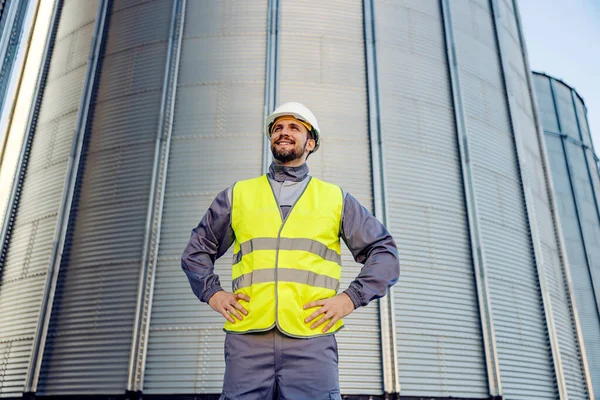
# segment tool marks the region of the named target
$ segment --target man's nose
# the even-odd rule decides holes
[[[283,127],[281,131],[280,136],[294,137],[293,136],[291,128],[287,127]]]

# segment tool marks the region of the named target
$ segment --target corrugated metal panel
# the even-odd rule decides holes
[[[538,279],[536,271],[523,194],[512,133],[498,50],[493,25],[490,3],[485,1],[462,0],[450,3],[456,26],[456,47],[465,99],[466,124],[468,131],[475,188],[483,242],[485,249],[493,315],[504,396],[513,399],[549,399],[557,396]],[[507,46],[505,55],[507,64],[522,63],[522,56]],[[498,28],[504,42],[510,42],[510,24],[507,32],[505,25]]]
[[[572,283],[575,293],[577,310],[585,342],[586,352],[592,378],[592,382],[600,381],[598,374],[600,370],[598,355],[600,351],[600,319],[595,299],[582,236],[578,222],[578,218],[568,173],[565,155],[562,147],[561,138],[547,133],[545,138],[552,168],[552,175],[555,191],[559,204],[560,222],[567,250]],[[570,159],[572,165],[574,160]]]
[[[551,84],[553,88],[560,126],[561,132],[576,140],[581,141],[581,139],[577,122],[577,119],[573,105],[571,94],[571,88],[567,86],[563,83],[555,80],[551,80]]]
[[[453,113],[441,11],[438,1],[411,1],[401,5],[391,1],[376,1],[375,9],[377,34],[382,134],[386,156],[389,226],[398,244],[401,261],[401,277],[395,292],[399,376],[402,395],[430,396],[487,397],[487,383],[477,300],[476,294],[457,140]]]
[[[188,1],[187,6],[175,108],[175,115],[170,152],[152,310],[144,387],[144,393],[220,393],[224,370],[222,317],[205,304],[200,304],[193,294],[180,266],[181,254],[189,238],[191,230],[199,221],[217,193],[239,180],[259,176],[262,171],[262,132],[264,105],[267,0],[248,2],[210,2]],[[231,290],[231,250],[217,262],[215,268],[225,289]]]
[[[583,234],[583,238],[589,261],[588,268],[588,277],[584,275],[584,270],[578,280],[593,279],[596,292],[600,287],[600,223],[597,212],[591,185],[584,156],[584,149],[579,145],[569,142],[565,142],[568,158],[570,163],[574,189],[579,211],[580,223]],[[586,350],[592,379],[596,386],[595,390],[600,392],[600,337],[598,333],[600,329],[600,316],[597,308],[594,318],[592,314],[593,308],[587,310],[582,300],[582,309],[579,314],[585,313],[587,317],[583,326]],[[593,292],[580,293],[582,298],[593,296]]]
[[[578,121],[576,115],[575,93],[563,83],[544,75],[538,75],[537,80],[551,83],[547,87],[551,89],[537,94],[541,101],[552,101],[558,109],[555,113],[558,129],[547,129],[546,138],[554,147],[553,162],[559,163],[559,167],[553,167],[553,176],[555,168],[559,168],[558,177],[554,176],[559,202],[567,203],[559,205],[560,222],[565,232],[565,243],[571,277],[573,292],[569,294],[569,302],[577,303],[578,316],[570,314],[571,324],[569,328],[565,315],[559,315],[557,318],[563,318],[563,326],[557,326],[557,333],[560,340],[561,355],[569,395],[586,398],[588,390],[593,390],[586,380],[586,374],[593,371],[590,362],[582,357],[580,347],[588,339],[590,327],[585,326],[589,321],[589,313],[585,318],[581,318],[580,302],[585,314],[585,304],[594,299],[593,293],[586,293],[585,288],[592,290],[588,268],[590,255],[587,249],[587,239],[580,223],[584,218],[585,199],[581,199],[576,190],[577,186],[586,185],[587,192],[587,216],[592,210],[595,225],[599,223],[593,193],[592,195],[586,162],[581,147],[581,136],[585,136],[582,126],[582,121]],[[554,301],[563,314],[569,312],[564,307],[563,297],[561,296]],[[568,149],[571,146],[579,147],[578,159],[573,158]],[[556,132],[567,134],[567,138],[560,138]],[[565,277],[561,275],[563,286],[567,284]],[[590,329],[599,330],[598,322],[593,322],[597,325]],[[576,326],[576,317],[580,322],[580,328]],[[599,317],[595,310],[594,321]],[[591,351],[585,350],[589,359]],[[576,342],[572,339],[571,335],[575,335]],[[567,95],[572,102],[567,102]],[[563,142],[567,149],[563,150]],[[560,148],[556,149],[558,141]]]
[[[560,130],[558,124],[557,115],[552,95],[549,78],[543,75],[534,74],[535,89],[537,94],[537,99],[538,111],[542,114],[540,115],[542,124],[545,130],[549,130],[555,132],[559,132]]]
[[[29,11],[34,4],[29,0],[21,0],[13,3],[15,7],[8,15],[7,25],[0,29],[0,61],[0,109],[4,114],[11,109],[11,103],[13,102],[15,94],[15,86],[14,82],[19,79],[23,59],[21,55],[23,46],[28,40],[27,36],[29,35],[27,24]],[[5,119],[3,117],[2,131],[0,131],[0,145],[2,145],[4,133],[4,123]]]
[[[401,249],[402,271],[396,294],[399,369],[403,395],[487,398],[486,372],[459,156],[439,0],[375,0],[375,19],[390,227]],[[122,393],[126,385],[139,275],[172,2],[126,0],[115,2],[77,210],[59,280],[38,394]],[[217,193],[235,181],[261,174],[268,1],[188,2],[165,200],[149,338],[144,393],[219,393],[224,372],[222,318],[194,297],[178,262],[190,232]],[[500,33],[503,37],[509,87],[515,101],[509,116],[488,0],[452,0],[452,10],[474,181],[505,397],[509,399],[557,398],[550,350],[512,132],[509,123],[511,116],[521,137],[524,185],[534,196],[528,203],[539,234],[539,260],[545,273],[570,398],[585,398],[577,345],[557,247],[531,107],[511,1],[500,0]],[[44,104],[0,289],[0,396],[19,396],[29,360],[40,300],[29,293],[42,293],[78,108],[97,7],[71,0],[64,7],[69,17],[61,25],[46,95],[54,100]],[[372,199],[362,0],[323,2],[298,0],[281,3],[280,101],[301,100],[316,111],[325,135],[322,149],[308,160],[313,175],[341,185],[371,209]],[[347,318],[348,328],[340,334],[340,375],[343,394],[382,394],[381,342],[376,302]],[[584,224],[585,239],[598,245],[592,256],[600,260],[600,237],[595,220]],[[345,249],[343,287],[355,277],[359,268]],[[216,266],[225,287],[230,285],[230,252]],[[577,189],[583,212],[590,215],[593,198],[590,191]],[[559,127],[549,102],[545,116]],[[575,173],[577,187],[585,176]],[[585,161],[578,147],[577,164]]]
[[[347,1],[339,0],[323,2],[304,0],[281,3],[279,59],[280,70],[279,93],[280,103],[291,101],[301,101],[316,113],[323,135],[322,144],[318,152],[310,156],[308,163],[311,175],[339,185],[354,196],[369,210],[373,205],[370,159],[370,150],[367,111],[366,71],[363,18],[363,5],[361,0]],[[381,344],[377,301],[358,310],[345,319],[346,329],[336,336],[339,344],[339,370],[341,391],[345,394],[381,394],[383,388],[381,364]],[[349,251],[345,247],[342,256],[343,267],[341,289],[345,289],[358,274],[361,266],[355,263]]]
[[[579,96],[574,95],[574,100],[577,117],[579,123],[579,127],[581,132],[582,140],[583,144],[591,148],[593,148],[591,136],[587,122],[587,115],[585,106]]]
[[[551,300],[554,322],[559,345],[561,360],[565,378],[567,391],[570,398],[587,398],[587,391],[583,367],[573,312],[571,306],[570,294],[568,290],[564,268],[560,256],[557,240],[558,236],[549,205],[548,193],[542,167],[538,145],[527,148],[530,161],[530,179],[535,182],[534,201],[536,209],[536,214],[542,248],[541,261],[546,272],[547,286]],[[532,137],[537,137],[534,128],[530,131]]]
[[[590,148],[586,149],[588,169],[589,171],[592,189],[594,191],[597,207],[600,211],[600,173],[598,169],[598,165],[596,159],[592,151]],[[600,243],[600,239],[597,239],[597,242]]]
[[[0,390],[0,396],[21,395],[29,358],[32,341],[35,330],[54,237],[61,197],[64,187],[68,155],[71,147],[82,87],[91,41],[91,33],[97,8],[97,2],[83,4],[75,0],[65,2],[48,79],[38,119],[37,127],[26,172],[16,220],[11,235],[0,288],[0,324],[3,328],[0,341],[11,344],[8,358],[15,362],[8,364],[5,375],[11,375],[10,383],[6,379]],[[90,39],[86,45],[77,45],[77,36]],[[20,350],[19,361],[14,360],[16,348]],[[27,293],[27,296],[15,297],[16,292]],[[71,48],[70,52],[61,51],[64,47]]]
[[[45,43],[47,37],[49,22],[52,14],[53,2],[41,2],[38,8],[30,43],[25,59],[25,65],[15,101],[15,107],[7,126],[4,141],[4,148],[0,150],[0,219],[3,223],[16,171],[19,161],[20,150],[23,143],[29,113],[32,102]]]
[[[520,140],[522,164],[525,168],[522,172],[525,186],[531,192],[529,201],[532,237],[539,247],[537,261],[544,270],[545,285],[550,302],[546,307],[551,312],[559,350],[562,370],[565,378],[566,390],[570,398],[587,398],[587,389],[575,321],[571,305],[571,298],[565,274],[566,269],[561,258],[557,221],[554,221],[553,212],[547,179],[551,171],[545,171],[541,152],[544,151],[539,141],[537,122],[534,118],[527,78],[528,71],[521,53],[521,46],[514,13],[505,0],[498,1],[503,23],[501,29],[504,33],[504,51],[509,55],[507,76],[514,102],[511,110],[514,123],[515,135]]]
[[[38,389],[43,395],[98,393],[123,393],[126,388],[138,281],[154,151],[154,139],[157,129],[171,8],[170,2],[149,2],[111,13],[111,31],[107,39],[105,54],[83,173],[76,218],[60,273]]]

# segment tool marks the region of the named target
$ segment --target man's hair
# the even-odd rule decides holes
[[[315,143],[316,143],[316,139],[314,137],[314,136],[313,132],[314,128],[308,131],[308,137],[309,141],[311,139],[315,140]],[[305,160],[305,161],[308,160],[309,156],[314,152],[314,148],[313,150],[309,152]]]

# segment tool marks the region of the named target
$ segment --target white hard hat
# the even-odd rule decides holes
[[[285,116],[292,116],[299,120],[310,124],[313,128],[311,132],[312,136],[315,141],[315,149],[311,152],[315,152],[319,147],[321,134],[316,117],[306,106],[298,102],[291,102],[283,104],[278,107],[267,117],[265,125],[265,134],[270,138],[271,125],[278,117]]]

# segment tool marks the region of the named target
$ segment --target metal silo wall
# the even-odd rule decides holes
[[[307,160],[311,175],[339,185],[354,196],[366,207],[372,211],[373,203],[367,107],[367,83],[365,57],[363,17],[363,2],[359,0],[339,0],[331,1],[296,0],[281,2],[279,57],[279,103],[298,100],[316,112],[323,135],[322,147]],[[345,319],[346,328],[336,336],[339,346],[339,368],[341,392],[345,394],[381,394],[383,386],[378,302],[374,301],[367,307],[361,308]],[[344,290],[358,274],[361,266],[355,262],[343,244],[342,260],[343,266],[340,290]]]
[[[145,367],[144,392],[149,394],[170,393],[221,393],[224,368],[223,345],[224,334],[222,330],[224,318],[194,296],[180,266],[181,254],[190,236],[191,229],[198,223],[216,195],[236,181],[259,176],[262,172],[262,157],[267,19],[267,0],[255,1],[188,1],[184,13],[185,20],[166,185],[146,363]],[[232,249],[214,264],[224,290],[231,290],[231,267]]]
[[[505,399],[557,399],[559,390],[573,398],[586,398],[574,316],[571,311],[541,150],[520,36],[511,2],[503,0],[243,1],[176,1],[113,1],[101,70],[93,101],[75,200],[45,345],[38,394],[112,394],[141,390],[146,394],[219,394],[224,370],[222,317],[196,300],[180,267],[180,256],[190,234],[217,193],[239,180],[258,176],[263,170],[263,121],[271,102],[302,101],[316,112],[324,134],[323,147],[308,160],[311,174],[342,186],[370,209],[378,207],[377,177],[370,147],[377,141],[374,120],[380,123],[387,225],[399,244],[402,271],[392,304],[396,323],[382,328],[377,301],[351,315],[339,336],[341,393],[379,395],[393,382],[396,367],[403,396],[486,398],[498,394],[499,386],[487,379],[499,379]],[[46,92],[53,102],[44,101],[0,286],[0,351],[17,385],[0,383],[0,395],[20,396],[39,308],[30,293],[42,293],[65,181],[65,161],[72,144],[98,2],[66,1]],[[366,40],[365,6],[373,4],[373,14],[376,83],[367,69],[372,56]],[[355,277],[360,268],[344,248],[342,289]],[[215,264],[224,288],[230,289],[231,251]],[[385,341],[381,337],[397,331],[397,351]],[[183,23],[181,49],[177,43],[176,15]],[[579,162],[587,161],[574,150],[568,153]],[[469,151],[461,147],[464,133]],[[478,253],[484,265],[478,269]]]
[[[585,389],[572,317],[570,311],[554,225],[552,221],[551,204],[546,184],[529,90],[525,65],[513,3],[502,0],[482,1],[465,1],[450,2],[456,30],[456,51],[464,98],[465,123],[469,139],[469,154],[472,164],[473,181],[489,288],[495,336],[503,394],[510,399],[556,398],[563,384],[560,374],[553,369],[553,361],[558,359],[558,342],[562,347],[561,355],[564,369],[573,368],[575,376],[565,384],[573,394]]]
[[[545,140],[547,144],[556,196],[558,200],[560,220],[566,246],[575,296],[578,315],[580,320],[590,374],[596,397],[600,396],[600,301],[598,293],[600,282],[600,221],[597,203],[600,192],[598,185],[598,174],[585,113],[585,107],[576,92],[561,82],[542,74],[535,74],[537,99],[544,122]]]
[[[88,135],[89,142],[85,159],[75,222],[71,228],[72,237],[68,244],[68,257],[61,266],[38,390],[43,395],[109,393],[122,393],[126,390],[136,302],[136,293],[142,260],[144,232],[151,184],[155,137],[157,133],[172,6],[170,2],[156,1],[142,4],[115,2],[109,16],[110,28],[107,38],[101,75],[93,108],[93,119]]]
[[[4,374],[11,379],[4,379],[0,387],[0,397],[22,395],[25,379],[29,369],[30,357],[51,256],[66,179],[67,168],[86,70],[88,61],[98,2],[94,1],[83,3],[77,0],[64,1],[46,85],[32,144],[21,190],[16,219],[13,225],[1,274],[0,293],[0,350],[4,355],[6,368]]]
[[[487,397],[487,385],[477,299],[474,280],[461,171],[451,95],[440,1],[415,1],[409,2],[375,1],[378,68],[380,86],[381,124],[385,163],[389,226],[398,244],[401,262],[401,278],[395,291],[396,328],[398,344],[399,379],[403,395],[426,396]]]
[[[579,96],[574,93],[572,93],[573,100],[575,105],[576,115],[578,122],[578,126],[581,139],[584,145],[589,147],[590,149],[594,148],[587,120],[587,110],[582,100]]]
[[[576,317],[573,312],[572,295],[567,276],[568,260],[563,259],[564,243],[560,242],[560,227],[554,217],[553,207],[551,179],[543,136],[537,120],[533,95],[533,84],[523,50],[525,46],[520,35],[513,1],[497,0],[496,25],[503,39],[500,41],[505,59],[504,70],[509,102],[509,108],[521,171],[529,215],[528,217],[542,291],[547,291],[544,305],[555,366],[559,363],[557,376],[559,380],[564,376],[564,390],[570,398],[588,398],[588,390],[579,339]],[[559,383],[559,393],[563,384]]]

